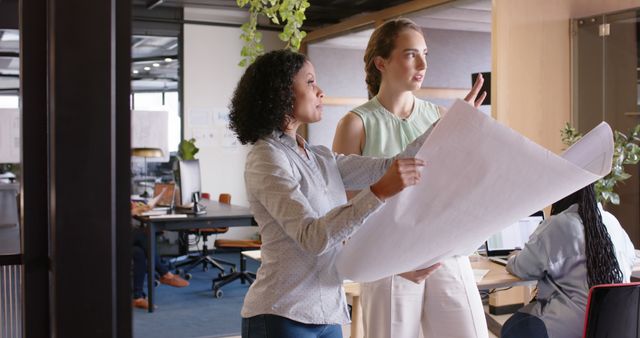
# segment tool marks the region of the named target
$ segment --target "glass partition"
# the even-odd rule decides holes
[[[602,121],[606,121],[613,129],[626,134],[640,122],[640,13],[638,9],[577,19],[573,21],[574,42],[573,47],[573,68],[574,72],[573,83],[573,121],[581,133],[587,132]],[[616,192],[620,195],[621,205],[608,205],[607,209],[616,215],[636,246],[640,245],[640,165],[629,165],[624,169],[633,176],[616,187]]]

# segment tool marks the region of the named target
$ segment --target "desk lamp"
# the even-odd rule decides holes
[[[158,158],[163,157],[163,151],[158,148],[149,148],[144,147],[140,148],[132,148],[132,156],[144,158],[144,168],[143,177],[146,178],[148,173],[147,162],[147,158]],[[144,191],[141,197],[150,197],[146,187],[143,182]]]

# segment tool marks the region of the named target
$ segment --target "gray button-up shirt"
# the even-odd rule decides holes
[[[257,278],[247,293],[241,315],[246,318],[262,314],[274,314],[304,323],[315,324],[344,324],[349,322],[349,318],[341,279],[334,265],[334,260],[344,241],[360,227],[368,216],[383,204],[369,189],[386,171],[394,159],[371,158],[354,155],[337,155],[324,146],[311,146],[304,142],[308,157],[299,151],[296,140],[278,130],[256,143],[248,155],[245,171],[246,188],[251,209],[259,226],[262,242],[262,263],[257,273]],[[426,137],[426,132],[397,157],[413,157]],[[362,190],[356,197],[347,202],[345,190]]]
[[[519,311],[539,317],[545,323],[549,338],[579,338],[583,336],[584,321],[589,289],[587,278],[584,229],[578,210],[578,205],[574,204],[561,213],[551,217],[539,225],[521,252],[509,259],[506,269],[511,273],[521,278],[529,280],[538,280],[538,288],[537,301],[529,304]],[[632,243],[616,218],[599,206],[603,222],[613,243],[617,260],[625,283],[629,282],[635,259],[635,251]]]

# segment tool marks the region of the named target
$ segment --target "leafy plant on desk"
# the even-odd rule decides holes
[[[302,39],[306,36],[306,32],[301,30],[303,23],[306,18],[305,11],[310,5],[308,0],[236,0],[238,7],[243,8],[248,4],[250,16],[248,21],[241,26],[242,33],[240,37],[246,44],[241,51],[242,60],[240,61],[239,66],[244,67],[248,66],[260,55],[264,53],[264,48],[261,42],[262,36],[261,32],[257,31],[258,15],[265,15],[273,24],[280,25],[284,25],[278,37],[288,45],[284,48],[289,48],[295,51],[299,49]]]
[[[199,148],[195,145],[195,140],[196,139],[192,138],[188,140],[182,140],[179,145],[178,149],[179,153],[179,157],[183,160],[193,160],[195,159],[195,155],[199,152]]]
[[[20,180],[21,172],[21,168],[20,164],[16,163],[4,163],[0,164],[0,174],[3,174],[9,172],[13,173],[15,176],[15,181],[19,182]]]
[[[614,150],[611,173],[596,182],[595,188],[598,201],[604,204],[609,202],[616,205],[620,204],[620,197],[614,190],[615,186],[619,183],[631,177],[631,175],[625,171],[624,165],[631,164],[637,164],[640,160],[640,123],[627,134],[622,133],[618,131],[614,131]],[[583,135],[576,130],[568,122],[561,131],[562,141],[565,145],[570,146],[579,140]]]

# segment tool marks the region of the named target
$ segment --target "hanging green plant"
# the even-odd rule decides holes
[[[262,14],[269,18],[271,22],[277,25],[284,25],[282,31],[278,35],[281,40],[287,43],[286,47],[296,51],[300,48],[301,41],[306,36],[306,32],[301,30],[303,23],[306,18],[305,11],[310,5],[307,0],[237,0],[237,4],[240,8],[244,8],[248,3],[250,16],[248,21],[241,26],[242,33],[240,37],[245,43],[241,51],[242,60],[239,62],[239,66],[245,67],[252,63],[258,56],[264,53],[264,48],[262,44],[262,33],[257,30],[258,16]]]
[[[596,182],[595,188],[598,201],[604,204],[611,203],[616,205],[620,204],[620,197],[614,190],[615,186],[619,183],[631,177],[631,175],[625,171],[624,165],[631,164],[637,164],[640,160],[640,123],[629,134],[625,134],[618,131],[614,131],[614,151],[611,171],[608,175]],[[582,136],[577,130],[567,123],[561,131],[562,141],[565,145],[570,146],[579,140]]]

